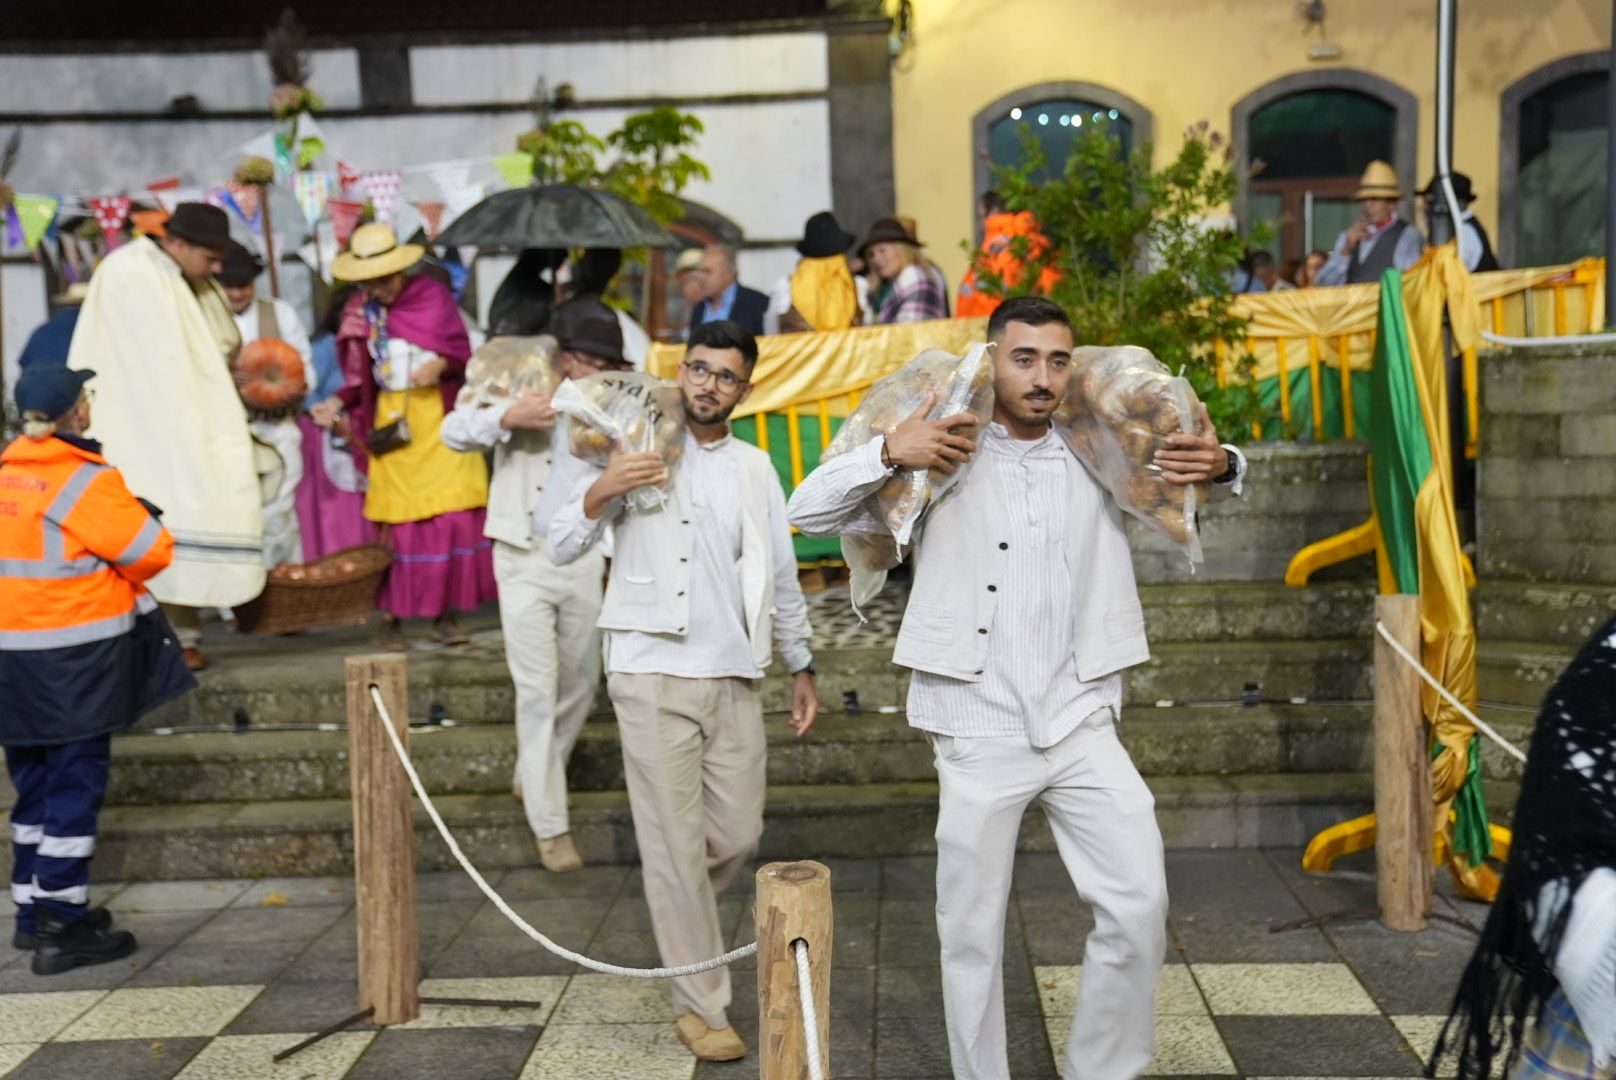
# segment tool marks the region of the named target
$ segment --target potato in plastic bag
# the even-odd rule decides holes
[[[683,402],[678,386],[637,371],[609,371],[562,383],[551,398],[555,409],[573,419],[569,426],[571,451],[585,462],[604,468],[619,441],[628,452],[655,452],[660,456],[671,477],[683,453],[685,425]],[[655,509],[665,503],[665,489],[647,486],[628,493],[629,505],[642,510]]]
[[[468,362],[463,393],[488,401],[515,398],[531,393],[552,394],[560,380],[554,364],[557,348],[556,338],[548,335],[526,337],[505,336],[492,338],[477,348]]]
[[[1200,402],[1186,378],[1176,377],[1147,350],[1134,346],[1080,347],[1073,352],[1072,373],[1065,396],[1054,416],[1055,427],[1094,476],[1107,488],[1122,509],[1177,545],[1193,565],[1203,560],[1195,516],[1200,494],[1195,485],[1170,485],[1152,461],[1171,433],[1193,433],[1198,429]]]
[[[977,421],[957,432],[975,439],[993,411],[993,363],[986,344],[977,344],[962,357],[936,349],[926,350],[891,374],[874,383],[825,449],[821,460],[829,460],[863,446],[876,437],[890,432],[919,409],[928,394],[936,394],[935,403],[927,415],[931,420],[969,411]],[[927,506],[946,492],[969,467],[968,461],[952,475],[940,470],[899,470],[871,497],[873,514],[887,526],[883,533],[842,536],[842,551],[851,573],[854,608],[860,608],[880,590],[887,570],[899,564],[916,534],[917,526]]]

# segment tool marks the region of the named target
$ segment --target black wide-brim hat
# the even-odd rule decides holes
[[[223,209],[206,203],[188,202],[178,204],[164,225],[166,233],[223,255],[228,250],[231,243],[228,218]]]
[[[244,286],[255,282],[264,269],[264,263],[257,255],[238,242],[231,241],[229,246],[222,255],[220,271],[215,275],[215,279],[222,285],[234,287]]]
[[[822,211],[811,216],[805,224],[803,239],[795,246],[798,252],[806,258],[821,258],[845,253],[856,241],[856,236],[844,230],[831,211]]]
[[[1450,176],[1456,198],[1461,205],[1467,204],[1474,201],[1475,197],[1470,179],[1465,173],[1453,172]],[[1423,197],[1440,197],[1441,188],[1440,181],[1440,176],[1433,176],[1426,186],[1418,193]]]
[[[895,242],[904,243],[917,248],[923,246],[916,236],[910,234],[901,222],[894,218],[883,218],[874,223],[859,249],[861,257],[865,257],[870,247],[878,243],[887,242]]]

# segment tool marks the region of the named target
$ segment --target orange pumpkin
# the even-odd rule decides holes
[[[242,348],[232,367],[242,400],[250,407],[260,409],[278,409],[297,404],[307,395],[307,389],[302,358],[294,347],[280,339],[264,338],[249,343]]]

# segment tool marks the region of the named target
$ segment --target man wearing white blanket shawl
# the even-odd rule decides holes
[[[175,541],[173,564],[147,584],[163,604],[193,670],[202,666],[198,608],[237,607],[261,593],[265,580],[259,486],[247,418],[228,366],[242,342],[224,293],[212,279],[230,242],[224,210],[201,203],[177,205],[160,240],[138,238],[108,255],[97,269],[81,311],[68,360],[69,367],[97,371],[96,431],[109,461],[121,470],[132,492],[156,505]]]
[[[968,413],[928,421],[932,400],[884,436],[819,466],[793,494],[787,516],[804,534],[825,536],[880,530],[870,497],[900,468],[970,469],[927,511],[913,551],[913,582],[893,661],[912,670],[907,717],[931,738],[939,780],[937,911],[945,1012],[954,1075],[963,1080],[1005,1080],[1009,1074],[1003,1001],[1002,942],[1017,834],[1026,806],[1041,801],[1068,874],[1096,917],[1084,951],[1080,996],[1061,1070],[1066,1080],[1122,1080],[1144,1073],[1153,1055],[1155,987],[1165,951],[1167,902],[1163,850],[1152,797],[1116,734],[1123,669],[1149,659],[1143,621],[1120,509],[1050,425],[1071,373],[1073,335],[1065,312],[1046,298],[1024,297],[1005,301],[992,316],[995,406],[978,444],[952,430],[972,421]],[[1246,470],[1238,450],[1223,446],[1204,415],[1201,432],[1169,436],[1154,462],[1169,483],[1222,483],[1224,492],[1238,492]]]

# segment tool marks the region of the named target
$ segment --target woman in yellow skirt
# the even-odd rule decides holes
[[[472,610],[496,596],[489,541],[483,535],[488,478],[482,455],[452,451],[439,439],[439,427],[463,383],[471,347],[450,289],[426,275],[405,275],[425,254],[421,245],[401,244],[388,226],[370,223],[355,230],[347,250],[332,263],[335,277],[360,284],[360,293],[349,301],[337,333],[337,350],[346,381],[341,392],[318,409],[346,409],[353,438],[368,455],[368,488],[364,511],[366,518],[383,526],[394,559],[377,601],[384,614],[381,635],[383,647],[403,649],[402,617],[432,617],[435,639],[449,645],[467,641],[454,612]]]

